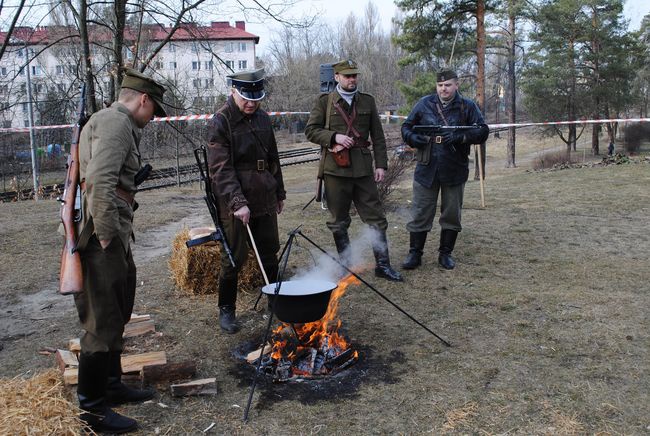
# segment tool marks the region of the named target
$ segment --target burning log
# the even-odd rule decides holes
[[[258,360],[262,355],[267,355],[272,352],[272,348],[271,344],[266,344],[265,346],[258,349],[247,354],[246,358],[247,362],[252,364]]]

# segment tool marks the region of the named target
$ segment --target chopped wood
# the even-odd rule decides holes
[[[139,322],[131,323],[130,322],[126,324],[124,330],[123,337],[126,338],[142,335],[149,332],[155,332],[155,326],[153,320],[144,320]]]
[[[216,231],[217,230],[213,227],[196,227],[198,228],[193,228],[189,230],[189,235],[190,239],[197,239],[202,237],[207,236]]]
[[[151,316],[148,314],[144,314],[140,315],[138,314],[132,313],[129,323],[135,323],[143,321],[147,321],[151,320]]]
[[[178,397],[180,396],[203,395],[213,395],[217,394],[216,378],[208,378],[193,381],[181,384],[172,384],[170,388],[172,396]]]
[[[69,367],[65,369],[63,373],[64,383],[68,385],[74,385],[78,384],[78,368],[76,367]]]
[[[177,363],[171,363],[160,365],[148,365],[142,367],[141,374],[142,379],[145,384],[154,384],[164,382],[187,380],[192,378],[196,373],[196,364],[190,360]]]
[[[262,347],[247,354],[246,359],[248,363],[252,363],[256,361],[261,355],[265,355],[269,354],[272,350],[272,346],[269,344],[263,347],[263,351]]]
[[[74,338],[76,339],[71,339],[69,340],[68,349],[73,352],[78,353],[81,351],[80,340],[79,338]]]
[[[66,368],[71,367],[77,367],[79,363],[77,357],[73,352],[66,350],[58,349],[55,354],[56,361],[61,371],[64,372]]]
[[[140,372],[144,366],[151,365],[161,365],[167,363],[166,353],[163,351],[158,352],[150,352],[132,355],[122,355],[121,360],[121,364],[123,373]]]

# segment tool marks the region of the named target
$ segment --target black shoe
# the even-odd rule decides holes
[[[451,270],[454,269],[456,264],[454,260],[451,255],[451,254],[444,253],[440,253],[439,255],[438,262],[441,267],[447,270]]]
[[[85,422],[88,427],[97,433],[111,433],[118,434],[130,432],[137,429],[137,422],[133,419],[119,414],[107,407],[103,408],[103,409],[91,411],[85,411],[80,415],[80,419]]]
[[[375,276],[386,279],[390,281],[402,282],[403,278],[401,274],[397,271],[393,269],[390,265],[380,265],[378,264],[375,268]]]
[[[127,403],[132,403],[143,402],[151,399],[155,396],[155,391],[151,389],[138,389],[132,388],[119,381],[117,383],[111,382],[109,377],[109,383],[106,394],[106,401],[108,406],[116,406]]]
[[[340,262],[347,267],[351,267],[351,253],[349,236],[347,232],[333,232],[333,236]]]
[[[226,333],[231,334],[238,332],[240,328],[236,320],[235,312],[236,310],[234,306],[221,306],[219,313],[219,321],[221,329],[225,331]]]
[[[416,268],[422,264],[422,260],[423,250],[426,240],[427,236],[427,232],[410,232],[410,248],[407,257],[402,265],[402,269],[411,270]]]

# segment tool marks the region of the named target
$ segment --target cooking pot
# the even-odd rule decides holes
[[[295,280],[285,281],[281,283],[279,294],[275,296],[276,282],[262,287],[262,292],[268,296],[270,306],[274,308],[274,312],[276,316],[280,321],[288,323],[305,323],[317,321],[323,317],[327,310],[332,292],[337,286],[337,284],[329,281],[311,279]]]

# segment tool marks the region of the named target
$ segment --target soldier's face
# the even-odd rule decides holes
[[[448,100],[453,97],[459,86],[457,79],[452,79],[442,82],[437,82],[437,93],[439,97],[443,100]]]
[[[140,104],[138,108],[137,113],[133,114],[134,119],[139,128],[144,128],[154,117],[155,108],[155,104],[153,100],[146,94],[142,94],[140,98]]]
[[[251,115],[258,109],[260,105],[260,101],[253,101],[245,99],[238,93],[233,88],[232,95],[234,100],[237,106],[241,112],[247,115]]]
[[[357,74],[349,74],[349,75],[337,73],[335,76],[335,79],[339,84],[344,91],[351,92],[355,91],[357,88]]]

